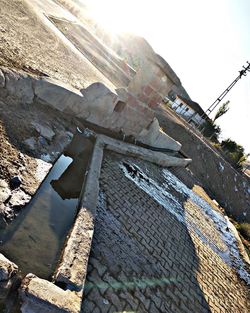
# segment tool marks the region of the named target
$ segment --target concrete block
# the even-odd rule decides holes
[[[88,261],[94,229],[94,221],[99,190],[99,178],[103,155],[103,145],[97,140],[94,149],[87,177],[84,183],[79,202],[79,212],[67,243],[64,250],[61,262],[56,272],[55,278],[56,282],[64,283],[70,290],[80,291],[83,287],[86,278]]]
[[[85,103],[86,102],[81,92],[68,85],[62,83],[58,81],[47,79],[42,79],[34,82],[34,92],[37,97],[44,102],[49,105],[60,111],[81,117],[85,119],[90,115],[90,113]]]
[[[104,143],[106,149],[117,152],[118,153],[127,155],[139,158],[153,163],[159,165],[163,167],[169,167],[173,166],[178,167],[185,167],[193,161],[188,159],[173,157],[163,153],[150,150],[131,144],[126,143],[108,137],[104,135],[98,135],[99,140]]]
[[[5,281],[9,279],[17,272],[18,268],[18,266],[14,263],[9,260],[2,254],[0,254],[0,282]]]
[[[32,78],[22,73],[17,73],[13,71],[8,69],[4,69],[3,72],[5,76],[5,87],[7,91],[9,94],[18,98],[25,103],[32,103],[34,98],[34,94],[32,84]]]
[[[128,101],[129,94],[126,88],[118,88],[115,90],[118,97],[118,101],[128,102],[126,101]]]
[[[51,141],[55,135],[55,133],[50,127],[46,125],[42,125],[41,123],[35,122],[34,121],[31,123],[32,125],[36,130],[39,134],[48,140]]]
[[[159,124],[158,120],[155,118],[154,119],[148,128],[143,129],[142,131],[137,138],[137,140],[147,145],[158,148],[169,149],[174,151],[178,151],[182,148],[180,143],[176,141],[161,130]]]
[[[118,96],[111,92],[109,93],[104,95],[91,101],[90,101],[86,104],[88,107],[90,114],[86,121],[105,127],[105,122],[107,118],[111,116],[114,110],[117,97]]]
[[[68,290],[65,291],[47,280],[41,279],[32,274],[28,274],[24,279],[22,283],[21,287],[19,291],[22,302],[21,312],[24,313],[79,313],[81,305],[81,297],[75,293]]]

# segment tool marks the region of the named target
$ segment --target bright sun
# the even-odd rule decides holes
[[[150,5],[145,5],[145,1],[137,0],[128,0],[124,1],[114,0],[84,0],[83,2],[88,6],[94,18],[106,28],[110,31],[114,33],[124,32],[131,32],[139,34],[142,33],[144,25],[145,17],[150,15]],[[148,1],[149,3],[152,1]]]

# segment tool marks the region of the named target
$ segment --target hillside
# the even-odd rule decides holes
[[[137,35],[129,33],[121,33],[115,36],[109,32],[95,20],[91,16],[90,12],[89,12],[86,4],[85,6],[82,0],[80,5],[79,0],[58,0],[56,1],[65,7],[82,21],[87,28],[97,36],[104,46],[108,47],[112,50],[117,53],[117,55],[126,61],[130,66],[136,70],[138,70],[143,67],[147,68],[150,64],[152,62],[159,64],[163,67],[165,72],[168,77],[174,84],[172,90],[177,94],[182,96],[187,99],[192,100],[183,86],[180,79],[168,62],[154,50],[146,39]]]

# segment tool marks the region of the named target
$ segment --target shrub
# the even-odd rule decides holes
[[[237,228],[238,230],[244,238],[250,241],[250,223],[240,223],[242,224],[238,224]]]
[[[246,154],[245,153],[244,148],[240,145],[238,144],[234,141],[230,139],[227,139],[221,142],[221,147],[228,155],[235,165],[237,165],[237,167],[242,168],[242,163],[247,160],[248,155]]]
[[[204,136],[211,139],[212,141],[217,142],[218,142],[218,138],[221,132],[221,130],[219,126],[212,122],[214,121],[211,120],[206,120],[202,125],[202,132]]]

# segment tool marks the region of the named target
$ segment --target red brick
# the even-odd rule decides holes
[[[132,106],[137,106],[138,104],[138,102],[136,98],[131,95],[129,95],[128,100],[128,104]]]
[[[153,97],[152,97],[148,105],[150,106],[148,107],[155,108],[159,105],[159,102],[161,102],[162,98],[162,97],[157,94]]]
[[[147,96],[149,96],[155,91],[148,85],[143,88],[143,93]]]
[[[139,95],[139,100],[144,103],[148,103],[150,99],[149,97],[143,94]]]

